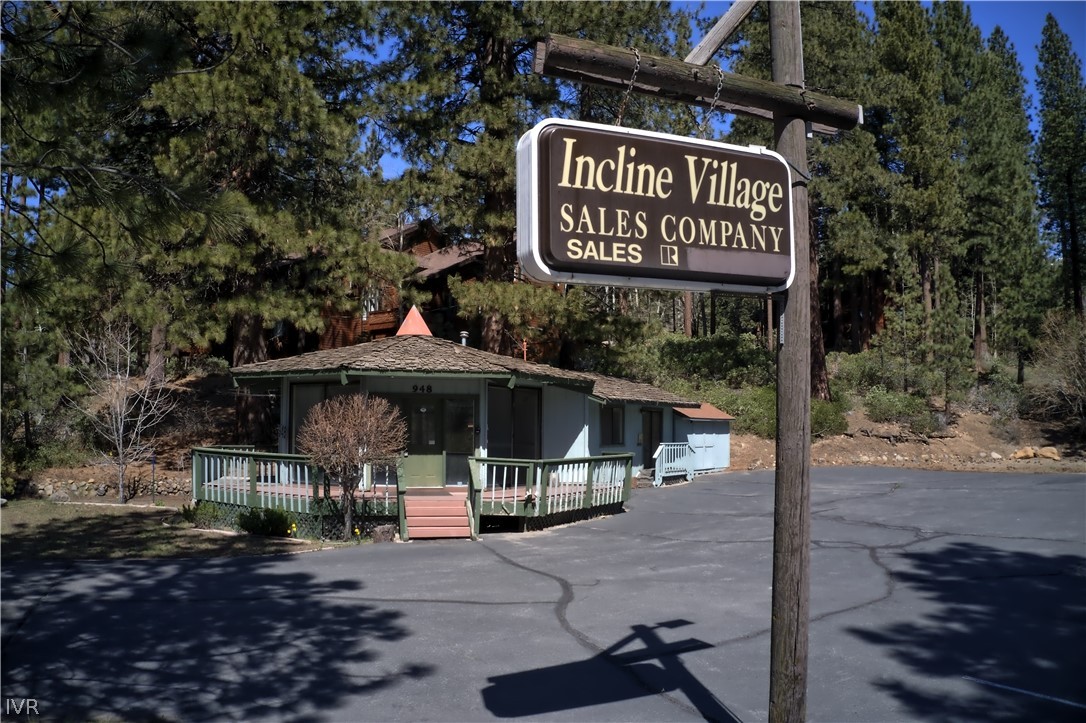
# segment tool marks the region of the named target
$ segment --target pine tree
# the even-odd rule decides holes
[[[150,341],[149,370],[160,378],[167,346],[198,347],[230,339],[236,364],[266,357],[266,330],[285,321],[306,332],[320,329],[322,308],[351,304],[350,289],[384,279],[399,283],[413,266],[368,242],[382,223],[379,181],[366,177],[376,158],[360,147],[362,76],[351,49],[370,40],[361,33],[367,10],[362,4],[303,4],[153,3],[45,5],[5,5],[4,127],[19,130],[4,137],[4,210],[19,217],[21,226],[5,223],[6,243],[5,270],[11,282],[26,285],[36,278],[14,267],[44,253],[62,259],[74,248],[83,262],[69,265],[121,296],[119,301]],[[244,404],[238,417],[242,431],[272,427],[259,405]]]
[[[360,63],[348,56],[350,47],[361,38],[364,5],[205,3],[173,7],[184,31],[185,53],[177,71],[155,84],[142,106],[152,118],[176,130],[170,137],[158,136],[154,159],[156,173],[210,194],[219,212],[214,217],[202,211],[185,215],[169,228],[142,261],[158,280],[155,319],[160,322],[184,310],[187,299],[200,298],[203,317],[189,319],[184,327],[196,342],[232,339],[234,366],[268,358],[267,329],[285,321],[306,332],[322,328],[322,308],[348,304],[348,290],[382,277],[397,283],[411,270],[368,240],[379,221],[374,192],[361,172],[366,164],[357,140],[361,110]],[[268,405],[241,392],[238,411],[238,434],[272,429]]]
[[[1040,111],[1040,135],[1036,149],[1041,206],[1046,225],[1058,239],[1062,270],[1064,306],[1080,315],[1086,315],[1086,301],[1083,290],[1083,265],[1086,261],[1086,244],[1083,239],[1086,210],[1086,102],[1086,85],[1083,80],[1081,61],[1072,49],[1070,40],[1050,13],[1046,19],[1038,52],[1037,81]]]
[[[535,43],[551,32],[592,36],[593,40],[638,47],[645,52],[669,54],[676,27],[682,39],[686,32],[665,3],[501,3],[437,2],[375,4],[372,33],[384,40],[385,60],[375,59],[369,75],[374,86],[371,111],[387,144],[397,149],[409,166],[397,184],[406,205],[437,215],[444,229],[455,237],[481,240],[485,245],[485,279],[458,288],[460,307],[481,318],[483,347],[509,353],[520,346],[525,325],[516,319],[532,318],[529,326],[551,326],[550,308],[577,294],[547,298],[557,290],[505,290],[502,286],[516,280],[515,236],[515,147],[519,136],[540,120],[551,115],[603,121],[613,119],[622,100],[619,92],[577,89],[530,72]],[[638,125],[632,119],[650,104],[635,98],[626,110],[627,124]]]
[[[881,204],[880,189],[887,181],[877,162],[874,137],[867,127],[811,139],[808,144],[812,176],[810,205],[812,218],[811,279],[819,281],[812,291],[812,397],[829,400],[823,329],[832,329],[831,339],[840,349],[845,343],[843,328],[850,326],[849,348],[861,348],[881,316],[876,290],[885,283],[882,270],[886,252],[875,230]],[[866,105],[871,94],[870,83],[874,71],[871,50],[874,39],[870,28],[852,3],[814,3],[803,6],[805,69],[810,86],[834,96],[855,99]],[[848,307],[854,311],[846,324],[843,309]]]
[[[881,69],[877,82],[877,113],[881,162],[896,178],[889,190],[890,212],[886,231],[893,235],[897,245],[905,252],[893,273],[919,275],[923,319],[921,352],[923,362],[931,371],[950,360],[937,358],[933,324],[937,300],[954,307],[951,289],[939,289],[939,280],[948,278],[940,267],[953,263],[962,254],[963,212],[957,191],[959,171],[955,159],[961,148],[960,131],[955,128],[949,107],[944,105],[940,53],[934,41],[932,18],[915,2],[881,2],[875,4],[875,17],[879,30],[874,49]]]
[[[836,347],[859,351],[882,325],[886,282],[884,268],[888,251],[878,232],[880,214],[885,205],[883,189],[890,183],[877,161],[875,138],[867,124],[851,131],[813,137],[807,144],[811,174],[811,250],[812,308],[812,396],[826,400],[829,396],[823,329],[828,330],[829,345]],[[838,97],[852,98],[868,107],[873,66],[871,29],[852,3],[812,2],[801,4],[807,86]],[[734,72],[765,79],[770,78],[770,55],[767,12],[758,6],[741,27],[729,50]],[[771,144],[771,124],[747,118],[736,118],[729,139],[738,143]]]
[[[968,212],[968,231],[975,277],[982,281],[975,286],[976,303],[974,345],[975,359],[981,363],[988,348],[1015,358],[1021,382],[1026,358],[1031,353],[1049,303],[1052,279],[1038,225],[1029,122],[1025,81],[1012,44],[998,26],[988,38],[970,122],[965,130],[968,142],[964,177],[968,182],[962,193]],[[984,320],[989,319],[994,338],[988,341]]]
[[[959,142],[952,156],[959,168],[958,183],[965,213],[962,239],[964,252],[954,263],[954,276],[961,281],[961,288],[971,288],[974,364],[979,371],[987,362],[988,348],[987,260],[992,239],[989,223],[994,220],[989,213],[989,206],[1000,194],[1002,177],[998,174],[990,127],[992,96],[997,90],[990,59],[984,50],[979,29],[972,21],[969,8],[959,1],[953,0],[932,5],[933,37],[939,50],[942,87],[941,100],[949,115],[949,130]]]
[[[37,457],[39,444],[45,440],[76,448],[64,400],[79,396],[69,363],[72,331],[96,313],[101,295],[110,288],[133,286],[132,266],[119,261],[131,259],[137,246],[129,230],[136,216],[156,213],[174,195],[135,158],[117,149],[126,137],[125,126],[152,82],[158,78],[176,46],[164,35],[148,31],[142,21],[149,8],[135,4],[83,4],[9,3],[3,6],[3,142],[0,189],[3,199],[3,279],[0,288],[4,306],[3,345],[4,448],[6,459]]]

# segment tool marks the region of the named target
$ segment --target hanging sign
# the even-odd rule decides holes
[[[795,273],[790,172],[784,158],[769,150],[568,120],[547,119],[520,138],[517,149],[517,226],[519,263],[530,276],[544,282],[759,293],[781,292],[789,286]]]

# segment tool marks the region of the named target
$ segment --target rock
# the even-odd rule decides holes
[[[1017,460],[1020,459],[1033,459],[1036,455],[1036,451],[1030,445],[1017,450],[1012,454],[1012,458]]]
[[[107,488],[105,484],[101,484],[97,486],[96,492],[97,496],[101,497],[106,495],[107,491]]]
[[[70,502],[70,496],[62,491],[57,491],[50,496],[50,501],[54,502],[65,503]]]
[[[372,533],[372,539],[374,543],[378,543],[391,542],[395,541],[397,534],[397,530],[395,525],[387,524],[389,525],[379,525],[374,527]]]
[[[991,452],[991,458],[995,460],[999,460],[1003,459],[1002,455],[999,453],[995,451]]]
[[[1059,461],[1060,455],[1057,449],[1049,446],[1050,447],[1043,447],[1037,450],[1037,456]]]

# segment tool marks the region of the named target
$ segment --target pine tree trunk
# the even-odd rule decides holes
[[[830,341],[830,346],[832,349],[839,350],[843,349],[845,334],[845,323],[844,304],[841,283],[835,283],[832,289],[831,295],[831,310],[832,318],[831,325],[832,333]]]
[[[254,395],[251,386],[246,385],[238,387],[235,408],[235,438],[238,443],[258,444],[271,436],[274,425],[271,415],[271,406],[267,397]],[[262,317],[255,314],[237,314],[233,320],[233,367],[267,360],[267,348],[264,334]]]
[[[927,254],[920,254],[920,274],[921,278],[924,320],[924,326],[922,333],[925,363],[934,364],[934,351],[932,337],[932,321],[934,305],[932,291],[933,291],[934,277],[930,260]]]
[[[36,449],[36,440],[32,434],[32,418],[30,412],[25,409],[22,413],[22,419],[24,431],[24,444],[27,449],[32,450]]]
[[[503,319],[499,311],[491,310],[483,315],[480,346],[482,350],[492,353],[499,354],[503,353],[505,344],[503,332],[505,328]],[[502,279],[510,265],[507,265],[506,250],[504,246],[493,247],[489,245],[484,252],[484,273],[487,280],[497,281]],[[492,206],[498,203],[497,199],[491,198],[486,201]]]
[[[876,272],[872,281],[870,309],[874,310],[871,314],[871,328],[864,345],[865,349],[870,347],[873,337],[886,328],[886,316],[887,282],[885,272]]]
[[[850,297],[849,312],[851,325],[849,338],[850,342],[850,349],[851,353],[857,353],[865,349],[869,338],[868,330],[870,326],[874,308],[871,302],[871,296],[861,278],[853,277],[849,281],[850,289]],[[868,313],[861,317],[861,309],[866,309]]]
[[[986,306],[984,287],[984,273],[979,267],[975,273],[975,306],[974,347],[974,358],[976,371],[982,371],[988,356],[988,348]]]
[[[693,337],[693,294],[689,291],[683,292],[683,329],[684,335],[688,338]]]
[[[162,384],[165,380],[166,348],[166,332],[164,324],[154,324],[152,327],[146,375],[152,384]]]
[[[1069,236],[1068,245],[1070,268],[1070,280],[1073,308],[1080,317],[1086,315],[1086,306],[1084,306],[1084,295],[1080,253],[1080,243],[1078,235],[1076,212],[1075,178],[1072,169],[1068,168],[1066,181],[1067,187]]]
[[[477,38],[480,67],[479,102],[485,108],[497,108],[503,103],[506,84],[516,75],[516,68],[510,41],[492,32]],[[486,279],[492,281],[511,280],[511,271],[516,267],[514,229],[492,229],[503,240],[500,246],[488,246],[485,253],[484,264]],[[482,349],[494,353],[502,353],[505,345],[505,325],[499,312],[491,311],[484,317],[482,327]],[[515,193],[510,190],[491,190],[485,191],[483,203],[488,217],[499,218],[507,211],[515,208]],[[515,145],[516,139],[508,128],[498,124],[487,124],[486,133],[492,140],[509,142]]]

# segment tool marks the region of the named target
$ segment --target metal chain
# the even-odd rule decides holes
[[[614,125],[621,126],[626,108],[639,71],[641,61],[639,51],[635,48],[630,48],[633,52],[635,56],[635,63],[630,81],[617,113]]]
[[[712,102],[708,110],[707,110],[699,127],[699,135],[701,139],[705,139],[709,121],[718,103],[724,82],[724,72],[718,63],[716,69],[718,76],[718,81]]]

